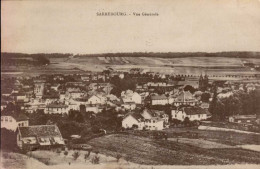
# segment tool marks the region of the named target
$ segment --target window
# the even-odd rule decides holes
[[[9,122],[12,122],[12,117],[9,117]]]
[[[1,117],[1,121],[4,121],[3,118],[4,117]]]
[[[5,121],[8,122],[8,117],[5,117]]]

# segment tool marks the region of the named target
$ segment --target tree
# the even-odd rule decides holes
[[[56,152],[59,156],[61,154],[61,150],[59,149],[57,149]]]
[[[89,152],[84,155],[85,163],[86,161],[89,156],[91,151],[87,151]]]
[[[122,156],[121,154],[117,154],[116,157],[118,163],[119,161]]]
[[[64,151],[64,156],[66,159],[67,154],[68,156],[68,151]]]
[[[211,97],[210,93],[203,93],[201,96],[201,101],[204,102],[209,102],[210,97]]]
[[[189,85],[187,85],[184,87],[184,91],[188,91],[193,94],[196,90],[195,88]]]
[[[98,154],[100,152],[96,151],[96,153],[94,157],[93,157],[91,161],[92,161],[93,164],[99,164],[100,158]]]
[[[183,122],[184,125],[186,126],[190,126],[190,119],[187,117],[186,116]]]

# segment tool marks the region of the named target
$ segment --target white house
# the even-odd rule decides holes
[[[144,120],[145,120],[139,113],[133,112],[129,112],[131,113],[126,114],[122,121],[122,127],[125,128],[132,128],[133,126],[137,126],[139,130],[142,130],[144,127]]]
[[[164,120],[166,119],[161,118],[159,114],[155,113],[155,111],[145,110],[142,112],[131,112],[126,115],[123,119],[122,123],[122,127],[127,128],[132,128],[133,126],[133,125],[137,127],[138,130],[148,129],[149,130],[160,130],[164,129]],[[168,123],[168,118],[167,121]]]
[[[166,123],[168,123],[169,119],[169,116],[163,111],[156,110],[144,109],[141,114],[145,119],[152,119],[154,117],[158,117],[164,121]]]
[[[93,95],[89,97],[88,100],[88,104],[105,104],[106,100],[106,98],[102,96],[98,95],[100,96],[96,95]]]
[[[163,130],[164,128],[164,123],[163,119],[162,119],[158,117],[152,117],[151,119],[147,119],[145,120],[145,124],[144,128],[150,130]]]
[[[4,111],[2,112],[1,113],[1,128],[5,128],[9,130],[16,131],[17,127],[20,126],[28,126],[29,124],[29,118],[25,115],[22,113],[9,112]]]
[[[169,104],[168,98],[164,95],[158,95],[154,96],[151,96],[151,104],[154,105],[164,105]]]
[[[174,119],[181,120],[179,121],[184,121],[184,120],[186,117],[189,118],[190,121],[196,120],[201,121],[199,120],[204,120],[208,118],[210,114],[209,113],[207,110],[200,107],[181,107],[183,108],[179,108],[176,110],[172,110],[171,112],[173,120]]]
[[[121,93],[121,97],[124,103],[125,102],[135,102],[137,104],[141,104],[142,102],[142,97],[136,92],[131,91],[133,90],[126,90],[128,91],[124,91]]]
[[[50,103],[52,104],[48,104],[45,109],[44,112],[48,114],[68,114],[69,108],[68,110],[68,105],[63,104],[59,103]]]
[[[173,102],[174,106],[179,107],[177,106],[186,105],[195,106],[197,103],[198,102],[194,97],[189,91],[181,91]]]
[[[134,102],[126,102],[122,104],[121,103],[121,107],[126,110],[134,110],[136,107],[136,103]]]
[[[86,106],[86,112],[91,112],[98,113],[99,112],[99,108],[96,106]]]

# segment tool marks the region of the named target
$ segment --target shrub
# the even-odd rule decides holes
[[[119,161],[119,160],[122,156],[123,155],[117,154],[116,157],[118,163]]]
[[[64,156],[66,157],[68,155],[68,151],[64,151]]]
[[[56,153],[60,155],[61,151],[62,150],[58,149],[57,148]]]
[[[91,152],[92,151],[87,151],[89,152],[84,155],[85,163],[86,161],[89,156]]]
[[[78,152],[74,152],[72,155],[75,161],[76,159],[77,161],[77,159],[80,155],[80,153]]]
[[[91,162],[93,163],[91,164],[99,164],[100,158],[98,155],[98,153],[100,152],[96,151],[96,155],[92,158]]]

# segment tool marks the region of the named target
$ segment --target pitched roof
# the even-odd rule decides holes
[[[183,102],[192,101],[190,100],[194,101],[195,100],[192,94],[188,91],[183,91],[180,93],[179,94],[176,99],[178,102]]]
[[[139,113],[141,112],[130,112],[126,114],[124,118],[125,118],[131,115],[133,117],[138,121],[143,121],[144,119],[144,117]]]
[[[16,121],[22,121],[29,120],[29,119],[26,115],[22,113],[18,113],[13,111],[9,112],[5,111],[2,111],[1,114],[1,116],[9,116],[13,117]]]
[[[58,127],[55,125],[35,125],[37,126],[20,127],[18,127],[18,128],[20,132],[22,137],[47,137],[45,136],[54,137],[62,137]]]

